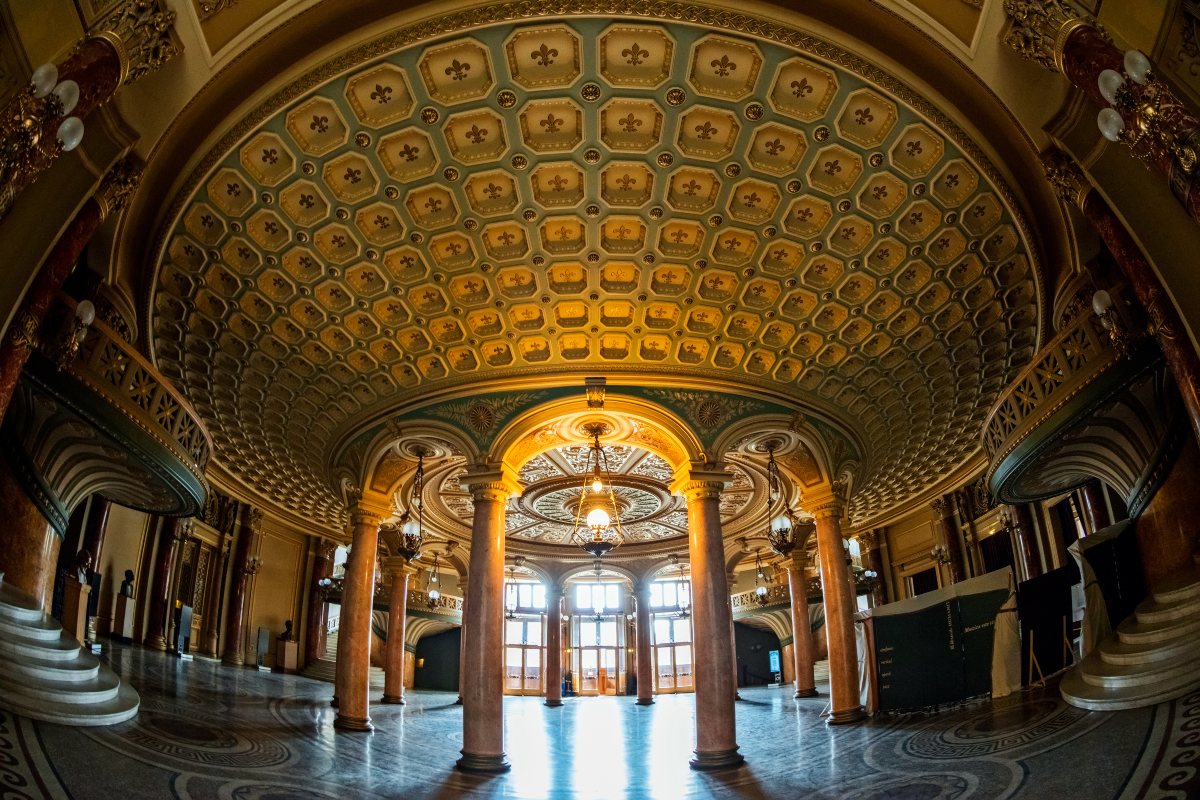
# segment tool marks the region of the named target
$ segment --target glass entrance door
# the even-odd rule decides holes
[[[690,618],[680,619],[670,616],[656,616],[653,624],[654,644],[656,692],[661,693],[688,692],[694,691],[692,633]]]
[[[506,620],[506,638],[504,676],[504,694],[540,695],[543,691],[542,684],[543,678],[542,618]]]
[[[573,628],[577,631],[574,664],[578,693],[582,695],[616,695],[624,692],[624,655],[619,640],[619,626],[616,618],[581,618]]]

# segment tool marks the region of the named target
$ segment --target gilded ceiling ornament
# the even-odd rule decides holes
[[[113,166],[105,176],[93,197],[99,208],[102,219],[107,219],[111,214],[124,208],[138,187],[142,173],[142,165],[136,157],[127,157]]]
[[[211,18],[219,13],[232,7],[237,4],[238,0],[196,0],[196,6],[200,20],[203,22]]]
[[[121,84],[131,83],[148,74],[157,70],[167,61],[182,52],[173,30],[176,15],[174,11],[163,10],[160,0],[124,0],[101,22],[96,26],[96,36],[104,39],[115,47],[121,64]]]
[[[527,407],[538,401],[543,393],[537,392],[521,392],[494,398],[463,400],[436,407],[426,412],[436,417],[453,421],[480,436],[490,433],[498,423],[520,408]]]
[[[1071,31],[1082,25],[1091,25],[1099,28],[1094,18],[1067,0],[1004,0],[1004,11],[1013,20],[1004,42],[1025,59],[1035,61],[1051,71],[1062,72],[1062,50],[1067,37]]]
[[[1051,150],[1043,156],[1042,161],[1047,179],[1061,200],[1073,206],[1082,208],[1084,200],[1091,189],[1091,185],[1076,162],[1060,150]]]

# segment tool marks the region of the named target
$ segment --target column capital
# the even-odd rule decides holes
[[[521,486],[515,472],[505,464],[476,464],[470,466],[460,480],[460,484],[468,489],[474,501],[489,500],[496,502],[506,502],[509,497],[520,493]]]
[[[1092,186],[1077,163],[1061,150],[1051,150],[1042,156],[1043,168],[1048,181],[1060,199],[1068,204],[1082,209],[1088,195],[1092,190]]]
[[[1035,62],[1050,70],[1063,73],[1063,54],[1067,40],[1074,31],[1082,27],[1094,27],[1104,35],[1093,17],[1083,11],[1067,0],[1004,0],[1004,11],[1011,19],[1011,25],[1004,37],[1004,42],[1022,57]]]
[[[946,518],[952,515],[954,510],[952,501],[950,500],[950,496],[946,496],[937,498],[930,502],[930,507],[934,514],[936,519],[941,520]]]
[[[361,526],[365,526],[378,527],[382,519],[382,514],[367,505],[360,502],[354,505],[350,510],[350,514],[351,524],[356,527]]]
[[[815,492],[811,493],[805,503],[805,510],[811,512],[816,520],[821,520],[831,518],[839,519],[844,513],[846,501],[845,494],[845,485],[840,481],[834,481],[824,488],[825,494]]]
[[[723,464],[717,463],[694,464],[689,468],[683,468],[677,471],[671,490],[684,496],[687,501],[705,498],[718,498],[725,487],[732,482],[732,475],[726,471]]]
[[[382,574],[393,579],[401,575],[414,575],[418,572],[418,568],[402,556],[390,556],[379,559],[380,569]]]
[[[176,17],[175,11],[164,10],[159,0],[122,0],[97,27],[93,37],[103,40],[112,46],[117,55],[120,66],[120,85],[133,82],[158,69],[167,61],[182,52],[172,30]]]
[[[102,219],[108,219],[112,214],[121,210],[126,206],[139,185],[142,174],[142,166],[139,160],[127,157],[115,165],[107,172],[93,196],[93,200],[97,204]]]
[[[182,542],[189,538],[194,528],[194,520],[188,518],[179,520],[173,531],[173,538],[178,542]]]

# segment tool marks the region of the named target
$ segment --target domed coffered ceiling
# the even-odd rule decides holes
[[[479,9],[370,42],[297,80],[239,123],[209,155],[182,191],[162,243],[150,314],[155,358],[205,418],[222,464],[276,500],[329,525],[343,514],[325,470],[331,453],[357,425],[394,409],[504,377],[642,373],[669,381],[713,381],[822,412],[856,432],[869,451],[853,509],[860,516],[889,506],[945,475],[977,449],[982,416],[1035,347],[1040,319],[1035,263],[1007,190],[971,140],[932,105],[878,68],[824,41],[725,12],[718,32],[700,11],[688,22],[573,17],[507,22]],[[535,463],[568,475],[568,456],[559,452]],[[670,521],[646,523],[649,538],[673,535]]]

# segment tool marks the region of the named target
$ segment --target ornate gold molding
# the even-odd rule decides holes
[[[125,208],[140,183],[142,172],[142,166],[139,160],[132,157],[127,157],[115,165],[104,177],[93,198],[99,208],[102,219],[106,219],[112,214]]]
[[[1004,11],[1013,21],[1003,41],[1024,58],[1035,62],[1052,71],[1063,73],[1062,57],[1063,49],[1069,35],[1081,26],[1096,26],[1095,19],[1065,0],[1004,0]]]
[[[112,45],[117,54],[120,65],[120,85],[131,83],[148,74],[157,70],[167,61],[182,51],[174,36],[173,27],[176,17],[175,11],[163,10],[159,0],[124,0],[98,25],[93,37],[102,39]]]
[[[1041,157],[1047,179],[1057,194],[1064,202],[1082,209],[1085,199],[1093,188],[1078,165],[1066,154],[1058,150],[1051,150]]]

